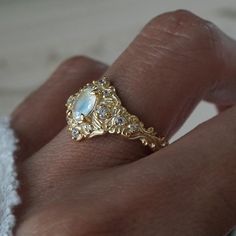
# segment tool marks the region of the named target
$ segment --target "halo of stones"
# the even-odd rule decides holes
[[[120,134],[130,139],[139,139],[145,146],[149,146],[153,150],[158,150],[162,148],[167,145],[167,142],[162,138],[156,136],[156,133],[152,127],[145,130],[144,124],[139,120],[137,116],[131,114],[123,107],[114,87],[110,83],[108,79],[105,77],[100,80],[94,81],[90,84],[85,85],[80,91],[73,95],[69,97],[65,107],[67,107],[66,116],[69,132],[70,130],[73,139],[78,141],[85,138],[90,138],[97,135],[101,135],[107,133],[116,134]],[[96,95],[96,102],[93,108],[86,117],[82,115],[79,120],[73,115],[73,111],[75,104],[78,100],[80,96],[86,89],[90,89],[91,93]]]

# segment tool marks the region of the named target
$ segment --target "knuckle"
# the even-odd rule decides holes
[[[221,72],[222,67],[221,46],[221,35],[219,30],[213,23],[209,22],[186,10],[179,10],[163,14],[154,18],[146,25],[141,33],[141,37],[136,47],[142,47],[146,49],[145,53],[149,55],[147,56],[153,61],[153,57],[160,59],[161,58],[164,60],[160,61],[159,59],[159,63],[163,63],[162,67],[166,65],[164,62],[169,61],[170,65],[176,67],[179,71],[179,64],[188,63],[189,67],[189,71],[198,69],[199,73],[207,72],[212,70],[216,73],[209,76],[214,80]],[[202,69],[206,67],[206,70]]]
[[[179,40],[183,39],[184,44],[180,46],[187,47],[195,49],[204,48],[204,50],[209,49],[216,49],[215,44],[218,40],[218,30],[216,26],[212,23],[199,17],[191,12],[186,10],[178,10],[173,12],[165,13],[152,19],[147,25],[148,31],[153,32],[154,31],[153,35],[159,36],[163,37],[163,35],[167,35],[169,37],[173,36]],[[155,30],[159,34],[155,34]]]
[[[100,62],[83,55],[78,55],[80,56],[74,56],[68,59],[61,63],[54,73],[51,78],[54,82],[57,78],[76,79],[78,78],[78,75],[86,75],[90,74],[92,76],[99,76],[104,72],[107,67],[108,66]]]
[[[180,9],[172,12],[170,12],[163,14],[163,18],[164,16],[167,20],[169,18],[181,24],[181,23],[185,23],[187,21],[195,22],[198,21],[202,21],[202,19],[190,11],[186,10]]]
[[[178,10],[161,14],[161,15],[155,17],[149,22],[152,23],[158,23],[159,25],[160,20],[164,22],[164,21],[168,21],[167,22],[171,20],[171,21],[175,21],[179,23],[185,22],[186,20],[193,21],[199,20],[200,18],[196,16],[196,15],[191,12],[187,10],[183,10],[182,9]]]

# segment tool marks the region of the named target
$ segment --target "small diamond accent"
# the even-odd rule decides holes
[[[107,79],[105,78],[103,78],[98,81],[101,85],[103,85],[107,83]]]
[[[103,106],[101,106],[100,108],[99,106],[97,113],[98,111],[99,118],[104,119],[108,118],[110,113],[109,114],[109,109],[107,107]]]
[[[105,90],[104,89],[103,93],[105,97],[109,96],[111,94],[111,90],[107,90],[109,89]]]
[[[78,138],[78,137],[80,134],[79,130],[75,128],[72,128],[72,132],[71,130],[72,136],[74,138]]]
[[[139,127],[138,124],[137,124],[133,123],[135,124],[131,124],[127,127],[129,127],[131,133],[133,133],[137,131]]]
[[[117,118],[116,116],[114,121],[116,125],[123,125],[125,122],[125,118],[121,116],[117,116]]]

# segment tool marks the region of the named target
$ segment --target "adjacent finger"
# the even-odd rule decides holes
[[[147,125],[154,125],[159,132],[165,136],[170,137],[183,123],[197,103],[202,99],[208,97],[212,102],[221,103],[231,103],[236,102],[235,94],[236,90],[235,70],[236,48],[236,42],[225,35],[213,24],[198,17],[189,12],[183,10],[165,14],[152,20],[128,48],[109,69],[106,73],[114,82],[119,89],[120,94],[128,108],[144,120]]]
[[[210,229],[223,235],[231,228],[235,225],[236,209],[236,192],[235,188],[236,176],[236,122],[236,105],[216,117],[200,125],[185,136],[161,152],[155,153],[144,159],[135,162],[127,166],[127,173],[129,180],[136,180],[141,174],[142,178],[157,187],[160,183],[164,186],[162,194],[168,194],[168,196],[175,196],[173,200],[170,204],[175,204],[174,199],[189,199],[191,206],[199,206],[196,211],[186,212],[186,219],[182,218],[180,223],[185,223],[190,220],[199,222],[203,230]],[[138,185],[140,186],[139,191],[142,192],[149,191],[151,187],[146,191],[141,179]],[[192,185],[192,187],[193,194],[189,190]],[[189,201],[185,201],[186,207]],[[154,186],[152,191],[156,191]],[[133,172],[132,176],[128,174]],[[208,235],[214,235],[209,232]],[[183,189],[183,192],[178,190]]]
[[[77,91],[82,85],[87,83],[90,79],[98,79],[102,74],[106,68],[104,64],[82,56],[78,56],[68,60],[59,67],[49,80],[48,80],[37,90],[33,93],[21,104],[18,107],[12,114],[12,125],[20,141],[19,156],[25,158],[31,155],[38,150],[53,138],[66,125],[65,118],[65,102],[68,96]]]

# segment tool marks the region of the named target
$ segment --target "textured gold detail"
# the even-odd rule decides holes
[[[145,146],[149,146],[153,151],[161,150],[160,149],[168,145],[168,143],[164,137],[158,137],[156,133],[152,127],[146,129],[143,123],[139,120],[137,116],[131,114],[123,107],[114,87],[110,83],[107,77],[102,77],[104,78],[98,81],[94,81],[90,84],[85,85],[82,89],[74,95],[70,96],[66,104],[67,109],[66,113],[68,128],[72,135],[72,139],[79,141],[80,140],[89,138],[107,133],[114,134],[119,134],[132,140],[139,139]],[[91,93],[96,95],[96,103],[94,107],[90,113],[86,116],[82,115],[79,119],[75,119],[73,115],[74,104],[78,100],[79,96],[84,90],[90,88]]]

